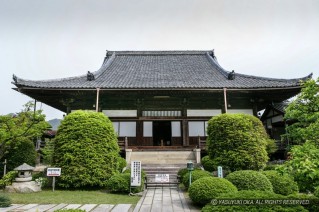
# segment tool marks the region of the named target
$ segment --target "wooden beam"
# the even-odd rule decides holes
[[[225,113],[227,113],[227,88],[225,88],[223,89],[224,93],[224,105]]]
[[[99,96],[100,88],[96,88],[97,92],[96,96],[97,94],[96,99],[96,112],[100,111],[99,110]]]

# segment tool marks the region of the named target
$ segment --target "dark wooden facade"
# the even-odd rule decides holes
[[[247,113],[255,115],[269,104],[275,102],[281,102],[295,95],[300,92],[300,81],[311,77],[311,75],[304,78],[287,80],[250,76],[224,70],[218,63],[213,51],[153,51],[149,52],[141,51],[133,52],[128,51],[124,52],[107,52],[102,67],[96,72],[81,76],[56,80],[36,81],[24,80],[14,76],[14,84],[16,90],[62,111],[69,113],[73,110],[81,109],[102,112],[109,116],[119,134],[119,141],[127,140],[127,146],[132,147],[150,148],[148,147],[165,148],[192,147],[199,146],[199,140],[206,140],[205,124],[213,116],[223,113]]]

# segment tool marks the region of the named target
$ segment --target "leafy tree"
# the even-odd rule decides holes
[[[119,155],[119,147],[117,141],[117,137],[111,122],[104,114],[87,111],[76,111],[65,117],[58,129],[54,144],[54,150],[53,165],[62,168],[62,174],[59,178],[58,185],[67,188],[71,187],[75,188],[84,187],[101,187],[105,186],[110,177],[118,173],[120,156]]]
[[[295,180],[298,184],[300,191],[314,191],[315,187],[319,185],[319,148],[312,141],[308,141],[302,145],[296,145],[292,147],[290,154],[291,159],[285,162],[283,166],[279,166],[276,170],[283,174],[287,174],[293,176]]]
[[[42,136],[43,132],[51,126],[45,121],[45,115],[39,110],[34,111],[34,104],[31,102],[29,102],[24,105],[24,109],[20,112],[16,114],[12,115],[6,115],[0,116],[0,157],[1,161],[5,157],[14,157],[12,158],[7,158],[9,163],[10,160],[15,163],[23,163],[24,158],[13,153],[20,148],[30,147],[37,138]],[[33,150],[30,154],[36,154]],[[31,162],[27,159],[29,163]]]
[[[319,83],[319,77],[317,80],[311,79],[307,81],[303,82],[303,87],[300,94],[298,95],[296,99],[291,102],[286,109],[285,120],[290,120],[294,122],[286,128],[287,134],[284,136],[288,139],[294,144],[302,144],[309,140],[315,141],[319,146]]]
[[[218,165],[224,166],[225,168],[233,171],[247,169],[258,170],[264,168],[268,159],[266,148],[270,142],[263,126],[259,119],[253,116],[245,114],[222,114],[211,119],[208,123],[208,128],[207,149],[209,156],[212,160],[216,161]]]

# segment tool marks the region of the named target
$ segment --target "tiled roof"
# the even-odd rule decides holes
[[[208,89],[231,88],[243,89],[262,88],[279,88],[300,86],[300,80],[311,77],[311,75],[304,78],[294,79],[277,79],[253,76],[235,73],[235,78],[232,80],[228,78],[230,72],[223,69],[218,63],[213,51],[113,51],[107,53],[102,67],[97,71],[93,73],[94,79],[88,80],[87,75],[60,79],[40,81],[25,80],[15,77],[13,83],[18,87],[69,89],[92,89],[96,88],[107,89]]]

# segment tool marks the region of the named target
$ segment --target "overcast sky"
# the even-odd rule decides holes
[[[4,114],[21,111],[22,107],[30,98],[11,89],[12,73],[21,78],[37,80],[76,76],[95,71],[101,66],[106,50],[208,50],[215,49],[215,53],[220,64],[227,70],[234,70],[239,73],[276,78],[298,78],[306,76],[312,72],[315,78],[319,75],[319,0],[186,0],[50,0],[0,0],[0,64],[1,72],[0,83],[1,95],[0,114]],[[47,106],[41,105],[48,120],[54,118],[62,118],[62,113]]]

